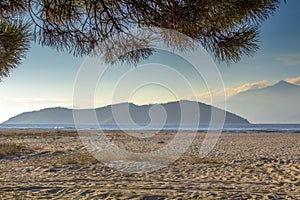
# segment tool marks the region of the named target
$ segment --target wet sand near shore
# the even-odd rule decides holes
[[[198,153],[206,133],[197,133],[195,140],[185,154],[168,166],[152,172],[142,173],[131,173],[119,171],[107,166],[93,157],[81,142],[76,131],[48,130],[0,130],[0,199],[289,199],[300,199],[300,133],[222,133],[215,147],[206,158],[199,159]],[[106,133],[112,143],[121,148],[136,152],[147,152],[157,150],[168,144],[176,133],[163,131],[148,139],[137,139],[129,136],[119,131],[110,131]],[[191,134],[186,131],[179,134]]]

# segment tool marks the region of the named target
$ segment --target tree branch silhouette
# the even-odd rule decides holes
[[[166,30],[173,30],[183,34],[198,42],[215,57],[216,61],[229,63],[239,61],[243,55],[252,56],[258,48],[259,28],[262,22],[269,18],[280,5],[281,0],[214,0],[210,1],[204,0],[106,0],[99,1],[95,0],[26,0],[22,1],[12,0],[5,0],[0,3],[1,24],[10,24],[17,19],[25,19],[31,22],[31,26],[16,26],[14,30],[22,35],[19,42],[9,40],[13,44],[19,45],[21,53],[8,52],[21,59],[5,63],[5,59],[2,55],[0,69],[2,77],[8,75],[10,69],[16,66],[24,56],[28,47],[29,33],[37,43],[55,48],[60,51],[66,51],[76,56],[82,56],[92,53],[103,55],[106,62],[111,63],[119,61],[134,64],[152,55],[155,50],[147,45],[147,40],[151,39],[148,34],[143,37],[136,37],[130,32],[137,27],[148,28],[150,32],[157,27],[162,29],[160,40],[166,45],[182,51],[187,51],[193,49],[193,44],[189,41],[182,41]],[[135,45],[135,50],[124,54],[120,53],[120,49],[125,49],[128,44]],[[1,54],[8,56],[4,46],[0,46]],[[0,41],[5,40],[3,29],[0,35]],[[114,38],[119,33],[119,38]]]

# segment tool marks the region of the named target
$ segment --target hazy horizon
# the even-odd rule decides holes
[[[300,124],[300,114],[297,105],[298,102],[300,102],[300,87],[289,80],[282,80],[272,85],[266,85],[262,87],[253,87],[249,89],[246,87],[248,89],[241,89],[234,95],[229,97],[226,101],[226,108],[225,110],[238,116],[247,119],[250,123],[259,124]],[[96,106],[92,107],[87,107],[83,108],[70,106],[70,107],[59,106],[51,107],[46,107],[38,109],[25,111],[23,113],[40,111],[42,110],[59,108],[66,109],[73,109],[77,110],[84,109],[95,109],[102,108],[113,105],[129,103],[138,106],[142,106],[155,105],[159,104],[162,105],[174,102],[185,101],[195,102],[199,102],[207,105],[211,105],[211,102],[204,102],[198,99],[182,99],[178,100],[169,100],[162,102],[150,102],[138,103],[130,101],[124,101],[109,103],[105,105]],[[272,102],[274,105],[274,98],[277,103],[285,102],[285,106],[282,106],[279,110],[274,121],[274,112],[269,109],[267,113],[266,111],[263,116],[257,114],[258,111],[254,109],[251,105],[259,105],[258,108],[260,109],[266,107],[265,103]],[[296,114],[298,116],[293,119],[287,116]],[[214,107],[222,109],[222,106],[218,107],[218,102],[213,105]],[[216,94],[220,91],[216,90],[211,92]],[[237,99],[241,98],[242,96],[241,102],[236,102]],[[245,110],[244,104],[250,105]],[[260,96],[256,94],[253,100],[253,94],[257,93],[261,95]],[[20,113],[16,115],[9,118],[15,117],[22,113]],[[282,89],[286,90],[282,93]],[[294,92],[296,88],[298,92]],[[242,106],[242,109],[238,108]],[[259,103],[256,101],[261,101]],[[7,121],[8,119],[4,121],[3,122]]]

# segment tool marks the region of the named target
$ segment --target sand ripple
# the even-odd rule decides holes
[[[9,131],[0,131],[0,144],[13,143],[26,147],[25,151],[17,154],[0,156],[0,199],[145,199],[274,199],[300,199],[300,134],[296,133],[291,134],[267,133],[254,134],[244,133],[224,133],[213,151],[205,159],[198,159],[197,154],[204,137],[204,133],[199,133],[193,144],[188,151],[174,163],[167,167],[151,173],[136,174],[117,171],[108,167],[91,156],[80,142],[76,134],[72,132],[56,131],[30,131],[13,130]],[[137,151],[141,148],[145,151],[154,150],[164,145],[173,137],[171,133],[163,133],[151,141],[133,140],[122,135],[118,132],[110,132],[115,144],[123,148],[130,149]]]

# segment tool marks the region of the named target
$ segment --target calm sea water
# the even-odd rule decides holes
[[[223,127],[222,131],[225,132],[275,132],[300,133],[300,124],[253,124],[239,125],[235,124],[229,125],[228,124]],[[0,124],[0,129],[52,129],[69,130],[73,130],[77,128],[72,124],[29,124],[31,125],[23,124],[10,124],[8,125],[4,124]],[[188,127],[182,127],[178,128],[178,126],[167,125],[162,128],[153,127],[151,128],[144,126],[122,126],[122,130],[126,129],[127,130],[156,130],[175,131],[179,130],[184,131],[202,131],[204,132],[208,130],[208,125],[201,125],[196,129],[194,128],[192,129]],[[81,125],[80,129],[106,130],[120,130],[121,128],[115,125],[111,125],[93,126]]]

